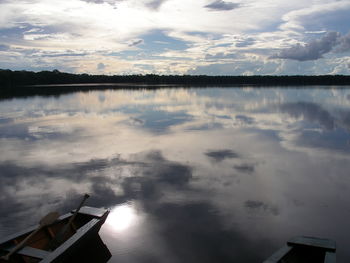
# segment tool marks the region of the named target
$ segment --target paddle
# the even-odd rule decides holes
[[[39,221],[39,225],[37,229],[35,230],[30,234],[23,240],[18,244],[6,255],[1,258],[8,261],[11,255],[12,255],[25,246],[30,239],[31,238],[44,227],[50,225],[56,221],[58,219],[59,215],[57,212],[50,212]]]
[[[65,241],[65,236],[71,226],[71,225],[74,220],[80,209],[83,205],[87,198],[89,198],[89,194],[85,194],[81,202],[78,207],[70,218],[68,222],[58,233],[55,237],[50,243],[49,245],[50,249],[56,249],[59,245]]]

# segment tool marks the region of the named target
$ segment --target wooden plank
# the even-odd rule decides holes
[[[325,259],[325,261],[323,262],[328,263],[336,263],[336,254],[332,252],[326,252]]]
[[[21,250],[16,253],[24,256],[28,256],[36,258],[42,259],[46,257],[51,253],[49,252],[44,250],[33,248],[28,246],[21,249]]]
[[[24,247],[15,253],[23,256],[28,256],[34,258],[42,259],[46,257],[50,254],[50,252],[43,250],[34,248],[32,247],[26,246]],[[7,247],[7,248],[3,250],[10,251],[11,251],[13,247]]]
[[[76,231],[77,233],[77,229],[78,229],[75,223],[73,222],[71,223],[71,227],[75,233]]]
[[[302,237],[297,237],[293,238],[286,243],[291,246],[296,245],[309,246],[321,248],[331,251],[336,251],[336,245],[335,241],[327,239],[323,239],[314,237],[310,237],[300,236]]]
[[[3,238],[0,239],[0,245],[15,239],[29,234],[33,231],[38,228],[39,225],[35,225],[26,229],[7,236]],[[109,210],[85,206],[78,212],[83,214],[90,215],[97,218],[100,218]],[[57,222],[64,220],[72,216],[71,212],[66,214],[61,216],[60,216],[58,220],[53,225],[57,224]]]
[[[90,216],[95,219],[90,220],[90,221],[79,229],[78,229],[76,234],[75,234],[54,251],[50,252],[43,250],[30,247],[26,247],[22,249],[17,253],[25,256],[39,258],[43,258],[43,263],[52,262],[58,262],[62,259],[66,258],[74,248],[79,247],[87,241],[93,235],[97,234],[109,213],[109,210],[105,209],[101,209],[90,207],[83,207],[82,210],[83,214]],[[20,240],[24,238],[38,227],[34,226],[25,230],[3,238],[0,242],[0,249],[4,249],[12,246],[14,241]],[[62,216],[48,229],[44,231],[40,234],[47,234],[47,230],[51,236],[57,232],[56,228],[66,220],[73,215],[69,213]]]
[[[48,232],[51,238],[51,239],[55,237],[55,235],[50,227],[47,227],[46,229]]]
[[[277,263],[279,261],[287,254],[292,250],[292,247],[287,245],[277,251],[262,263]]]
[[[37,229],[39,225],[37,225],[28,228],[22,231],[16,232],[18,233],[12,234],[10,235],[0,239],[0,246],[5,243],[15,239],[17,238],[24,237],[32,232],[36,229]],[[61,221],[71,216],[71,214],[69,213],[59,217],[59,219],[53,225],[57,224],[57,222]]]
[[[67,254],[68,254],[70,249],[74,250],[76,246],[82,245],[79,243],[84,243],[85,239],[87,239],[89,235],[92,235],[97,234],[102,224],[101,220],[97,219],[92,219],[86,224],[77,231],[77,233],[70,238],[59,247],[57,249],[50,253],[50,255],[41,261],[41,263],[58,262],[62,261]]]
[[[84,214],[93,216],[97,218],[101,218],[106,212],[108,210],[101,208],[97,208],[86,206],[85,206],[80,209],[79,214]],[[74,210],[71,212],[73,213],[76,211]]]

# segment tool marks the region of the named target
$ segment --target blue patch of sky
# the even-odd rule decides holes
[[[14,119],[12,118],[4,118],[0,117],[0,124],[7,124],[15,122],[14,121]]]
[[[273,99],[271,100],[278,98],[280,94],[279,92],[283,92],[283,90],[279,89],[252,89],[254,90],[248,89],[250,90],[244,89],[231,89],[221,88],[217,88],[215,89],[199,90],[195,90],[196,94],[200,96],[207,96],[213,98],[232,98],[243,99],[247,101],[257,101],[261,100],[262,96],[265,99]]]
[[[161,56],[161,54],[158,55],[154,53],[153,54],[146,50],[128,50],[130,51],[125,51],[108,53],[107,56],[111,56],[118,57],[122,59],[133,61],[138,59],[157,60],[161,59],[164,60],[164,59],[169,60],[176,60],[180,57],[167,57]],[[187,57],[181,57],[182,60],[191,60],[191,58]]]
[[[332,150],[342,151],[346,152],[350,152],[350,148],[347,142],[350,141],[350,135],[348,131],[344,129],[340,128],[334,130],[328,131],[322,130],[322,132],[318,132],[317,130],[304,130],[299,136],[296,143],[301,146],[307,147],[318,148],[322,148]]]
[[[146,70],[154,70],[154,66],[153,65],[143,64],[135,64],[134,66],[141,69]]]
[[[184,123],[189,121],[193,119],[193,116],[189,115],[183,111],[169,112],[157,109],[160,105],[155,105],[133,106],[125,106],[115,110],[123,113],[129,115],[132,120],[136,120],[140,123],[142,123],[142,127],[153,132],[164,132],[172,126]]]
[[[65,52],[65,53],[49,54],[40,54],[40,57],[77,57],[86,56],[89,54],[87,53],[82,52],[78,53],[73,53]]]
[[[166,33],[160,30],[156,30],[138,37],[143,40],[143,43],[136,46],[139,50],[127,50],[119,52],[114,52],[107,54],[110,56],[117,56],[124,59],[131,60],[143,58],[152,59],[158,59],[162,57],[159,54],[168,50],[184,50],[188,48],[189,43],[167,36]]]
[[[35,28],[28,24],[24,24],[22,25],[17,26],[19,27],[10,28],[6,28],[0,29],[0,40],[2,43],[6,43],[11,44],[20,42],[23,40],[23,36],[25,32],[29,30]]]
[[[113,52],[106,54],[109,56],[114,56],[126,59],[129,58],[136,58],[139,54],[140,56],[141,51],[137,50],[127,50],[125,51],[117,52]]]
[[[30,35],[41,34],[48,35],[56,33],[64,32],[64,28],[68,26],[62,26],[62,28],[58,27],[48,26],[41,27],[43,26],[38,26],[27,23],[17,23],[15,27],[10,28],[6,28],[0,29],[0,41],[3,45],[4,43],[9,44],[13,44],[22,43],[26,41],[25,39],[24,41],[24,35]]]
[[[121,112],[125,114],[137,114],[142,113],[143,109],[144,108],[133,106],[122,106],[124,107],[114,109],[113,112]]]
[[[262,26],[257,27],[254,29],[250,29],[246,31],[245,32],[246,35],[252,35],[256,34],[263,33],[273,32],[280,31],[280,26],[286,22],[279,20],[281,21],[274,21],[269,23],[265,25],[260,25]]]
[[[228,47],[232,46],[232,43],[222,43],[224,44],[219,44],[214,47]]]
[[[148,59],[153,60],[164,59],[161,55],[162,52],[166,52],[168,50],[184,50],[188,48],[190,43],[185,41],[180,40],[166,35],[166,31],[156,30],[138,37],[143,40],[143,43],[136,46],[137,50],[127,50],[119,52],[114,52],[108,53],[108,56],[114,56],[119,57],[123,59],[129,60],[142,59]],[[172,58],[166,57],[165,59],[172,60],[177,58]]]
[[[303,18],[304,19],[300,22],[305,29],[305,31],[335,31],[344,34],[348,33],[350,29],[349,26],[350,22],[349,9],[342,10],[337,10],[333,12],[329,12],[324,14],[316,13],[313,15],[309,15]],[[271,32],[275,32],[280,30],[280,26],[286,22],[282,20],[275,20],[268,23],[263,24],[255,29],[248,30],[244,33],[248,34],[253,34]]]
[[[344,9],[346,10],[342,10],[334,12],[330,12],[326,14],[322,14],[322,19],[318,18],[319,14],[315,14],[318,16],[315,19],[311,17],[307,19],[303,22],[303,26],[308,30],[306,31],[318,31],[322,30],[329,31],[334,31],[339,32],[343,34],[349,33],[350,31],[349,25],[350,23],[349,9]]]
[[[161,132],[165,132],[172,126],[184,123],[189,121],[193,119],[193,117],[189,115],[182,111],[174,112],[169,112],[161,110],[154,109],[154,106],[135,107],[137,106],[127,106],[129,107],[124,107],[120,109],[121,112],[132,115],[130,119],[132,120],[132,126],[137,119],[137,125],[141,125],[141,127],[147,130],[157,133]]]
[[[185,33],[192,36],[196,36],[206,38],[212,40],[218,40],[222,39],[222,34],[212,33],[203,32],[197,31],[189,31],[191,32],[187,32]]]
[[[220,123],[216,122],[212,122],[201,125],[191,125],[186,127],[185,130],[190,131],[202,131],[209,130],[222,129],[223,127],[224,126]]]
[[[29,127],[31,124],[24,123],[18,124],[14,123],[5,123],[9,125],[5,125],[1,127],[0,128],[1,139],[9,139],[14,138],[23,140],[24,139],[27,141],[37,141],[42,139],[45,138],[45,139],[58,140],[58,139],[65,140],[69,137],[69,133],[64,133],[52,130],[49,126],[40,126],[41,130],[35,131],[36,132],[31,132]],[[80,134],[82,131],[82,129],[76,129],[71,133]]]
[[[331,98],[335,98],[344,96],[345,98],[348,91],[344,90],[338,89],[336,95],[330,90],[323,87],[315,87],[312,89],[302,89],[298,88],[282,89],[278,89],[278,93],[276,97],[280,95],[282,95],[285,103],[289,102],[312,102],[318,104],[318,105],[323,107],[327,106],[328,107],[332,105],[332,101]]]
[[[7,138],[17,138],[22,139],[28,137],[30,137],[30,135],[28,132],[28,125],[26,124],[15,124],[13,125],[8,125],[0,127],[0,131],[1,137],[2,139]]]
[[[170,49],[171,50],[183,50],[187,48],[189,43],[180,40],[166,35],[166,32],[158,30],[157,30],[141,36],[139,37],[144,40],[144,44],[137,46],[140,48],[149,52],[157,53],[165,51]]]
[[[250,133],[253,134],[257,134],[260,141],[266,142],[267,141],[279,142],[283,140],[280,136],[280,132],[279,130],[267,129],[263,129],[253,126],[248,126],[250,127],[245,127],[242,129],[246,134]]]
[[[154,132],[165,132],[166,130],[172,126],[184,123],[190,121],[193,117],[183,112],[176,112],[156,111],[149,111],[145,112],[141,115],[136,118],[143,120],[141,121],[144,121],[144,127]]]
[[[7,62],[1,62],[0,60],[0,68],[3,69],[15,70],[19,70],[36,71],[34,72],[43,71],[51,71],[55,69],[57,69],[64,72],[74,72],[78,68],[74,67],[68,67],[59,65],[45,66],[43,66],[40,62],[36,65],[35,65],[31,63],[25,63],[19,64],[15,62],[11,63],[11,64]],[[13,58],[18,59],[18,57],[17,56],[13,56]],[[1,61],[1,56],[0,59]]]
[[[183,61],[188,61],[193,60],[193,59],[189,57],[179,56],[165,57],[160,55],[156,56],[158,55],[152,55],[154,56],[150,55],[152,56],[147,57],[147,59],[152,60],[158,60],[162,59],[160,60],[176,61],[179,59],[181,59]]]

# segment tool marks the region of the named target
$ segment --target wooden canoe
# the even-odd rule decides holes
[[[303,236],[299,237],[295,237],[288,241],[286,245],[277,251],[269,258],[262,263],[265,263],[324,263],[336,263],[336,245],[335,241],[327,239],[323,239],[314,237],[306,237]]]
[[[74,211],[71,212],[62,216],[52,224],[43,228],[31,238],[25,246],[10,257],[8,261],[0,258],[0,263],[35,262],[45,263],[54,262],[70,262],[69,258],[78,250],[88,243],[97,236],[100,229],[109,214],[109,210],[84,206],[80,210],[61,241],[59,246],[53,248],[51,244],[57,234],[59,234],[61,229],[66,226]],[[0,255],[4,256],[18,244],[34,231],[38,228],[36,226],[26,230],[7,237],[0,240]]]

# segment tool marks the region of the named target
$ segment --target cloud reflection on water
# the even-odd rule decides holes
[[[37,222],[40,217],[51,210],[66,211],[75,207],[82,192],[92,193],[88,205],[110,207],[126,207],[125,224],[129,215],[141,219],[126,229],[121,240],[109,232],[110,226],[106,225],[103,232],[116,262],[161,262],[166,256],[172,262],[194,261],[217,262],[259,262],[293,235],[317,235],[336,239],[340,247],[339,257],[344,259],[350,256],[344,249],[349,245],[347,232],[341,226],[346,226],[350,213],[348,209],[349,191],[348,172],[350,168],[349,155],[349,118],[350,106],[346,90],[298,89],[236,89],[168,89],[153,91],[112,91],[75,93],[54,98],[35,97],[0,102],[0,138],[0,148],[7,154],[0,155],[0,213],[7,215],[0,220],[0,232],[5,233]]]

